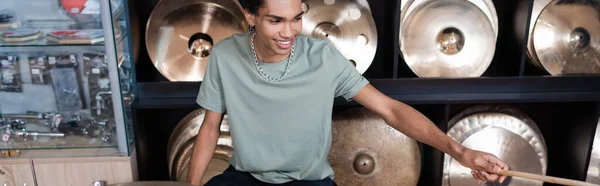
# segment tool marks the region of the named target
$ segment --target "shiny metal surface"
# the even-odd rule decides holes
[[[363,107],[359,107],[337,112],[333,116],[333,124],[332,129],[333,135],[331,148],[328,159],[335,173],[334,181],[339,185],[369,185],[386,186],[390,185],[397,186],[416,186],[420,175],[421,165],[421,156],[419,146],[415,140],[406,136],[397,130],[391,127],[381,118],[376,114]]]
[[[146,36],[145,40],[148,53],[156,69],[166,78],[170,81],[202,81],[212,47],[221,40],[234,34],[244,32],[248,30],[248,26],[240,4],[235,0],[170,0],[168,1],[160,1],[151,14],[146,29]]]
[[[547,168],[547,151],[544,139],[540,131],[534,122],[523,113],[514,108],[503,106],[476,106],[467,109],[452,118],[449,123],[451,127],[447,133],[450,137],[466,147],[476,150],[487,152],[497,156],[508,164],[511,170],[537,174],[545,175]],[[447,154],[444,155],[443,177],[442,186],[460,186],[481,185],[472,176],[469,169],[464,167]],[[541,186],[544,182],[514,177],[508,177],[502,185],[528,186],[531,185]]]
[[[399,36],[400,51],[404,60],[412,71],[419,77],[474,77],[481,76],[489,66],[494,56],[498,31],[498,20],[493,2],[489,0],[451,0],[443,1],[421,0],[414,0],[403,3],[402,8]]]
[[[332,42],[339,51],[347,58],[355,62],[357,70],[362,74],[369,68],[374,58],[377,48],[378,39],[377,30],[368,1],[366,0],[304,0],[302,9],[306,12],[303,16],[303,28],[302,33],[317,38],[325,38]]]
[[[585,181],[591,183],[600,184],[600,118],[599,118],[594,137],[591,152],[591,156],[589,160],[589,162],[586,179]]]
[[[540,67],[552,75],[575,74],[600,74],[600,18],[600,1],[596,0],[574,1],[557,0],[553,1],[534,1],[534,9],[530,31],[530,40],[528,48],[533,61]]]
[[[186,181],[190,160],[193,150],[193,145],[203,121],[206,110],[204,109],[197,109],[184,117],[177,125],[173,131],[168,143],[169,172],[172,180],[179,181]],[[217,146],[215,152],[203,177],[203,184],[211,178],[223,172],[229,165],[229,160],[233,153],[233,147],[231,138],[229,134],[229,125],[227,115],[225,115],[220,127],[221,133],[220,137],[217,142]]]
[[[121,183],[115,184],[111,184],[107,186],[193,186],[190,184],[180,182],[162,181],[141,181],[139,182]]]

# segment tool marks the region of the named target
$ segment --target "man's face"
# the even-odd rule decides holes
[[[258,11],[258,15],[246,14],[250,20],[250,24],[255,26],[256,32],[255,45],[256,51],[260,50],[263,55],[268,58],[278,56],[288,56],[298,33],[302,31],[302,22],[301,17],[303,13],[302,8],[302,0],[265,0],[264,6],[260,7]]]

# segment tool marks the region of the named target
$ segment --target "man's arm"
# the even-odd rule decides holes
[[[501,176],[494,174],[487,174],[496,172],[502,169],[508,169],[507,165],[496,157],[488,153],[481,152],[472,150],[461,145],[442,132],[437,126],[421,113],[410,106],[396,100],[392,99],[375,89],[372,85],[368,84],[357,93],[352,99],[379,115],[391,126],[406,135],[419,141],[429,145],[451,156],[459,161],[464,166],[478,171],[472,171],[473,178],[484,181],[494,181],[499,178],[502,183],[506,176]]]
[[[217,141],[219,137],[220,133],[220,125],[223,118],[223,114],[207,110],[205,114],[203,122],[200,128],[194,144],[190,162],[189,166],[188,175],[186,182],[197,186],[201,185],[202,178],[211,159],[213,155],[216,148]]]

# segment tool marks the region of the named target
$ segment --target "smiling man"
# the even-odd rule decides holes
[[[353,100],[378,114],[391,126],[414,139],[432,146],[450,155],[463,165],[470,168],[475,179],[489,181],[503,181],[504,177],[494,174],[501,169],[509,169],[506,164],[493,155],[463,147],[437,128],[430,120],[410,106],[388,97],[376,90],[330,42],[300,34],[302,27],[302,0],[245,0],[245,15],[253,31],[234,35],[219,42],[213,47],[204,79],[200,88],[197,100],[198,104],[207,110],[195,144],[191,159],[187,182],[199,185],[215,150],[222,118],[227,113],[235,152],[230,161],[231,166],[222,174],[212,178],[206,185],[242,185],[246,186],[275,184],[296,185],[335,185],[333,179],[334,173],[327,159],[331,143],[332,113],[334,98],[341,96],[348,100]]]

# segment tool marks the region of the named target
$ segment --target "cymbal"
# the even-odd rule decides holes
[[[193,150],[193,146],[203,121],[206,110],[202,108],[193,111],[184,117],[177,125],[171,134],[168,143],[169,172],[172,180],[181,181],[186,181],[188,170]],[[229,125],[227,115],[225,115],[220,127],[221,134],[217,142],[217,146],[203,178],[202,182],[204,183],[214,176],[222,173],[229,165],[229,160],[233,154],[233,148],[231,136],[229,134]]]
[[[600,19],[600,1],[586,0],[588,1],[571,1],[557,0],[548,4],[540,13],[537,19],[532,33],[534,50],[541,65],[550,75],[576,74],[600,74]]]
[[[363,107],[349,109],[335,113],[333,119],[333,132],[331,148],[328,159],[335,173],[334,181],[339,185],[370,185],[385,186],[389,185],[398,186],[416,186],[419,179],[421,167],[421,157],[419,145],[414,139],[406,136],[397,130],[389,126],[384,120],[374,113]]]
[[[444,1],[415,1],[415,4],[405,4],[405,11],[402,16],[402,21],[399,33],[400,50],[404,60],[411,70],[419,77],[477,77],[482,75],[490,65],[495,52],[497,31],[497,17],[491,2],[479,2],[475,4],[470,1],[462,0],[448,0]]]
[[[193,186],[190,184],[180,182],[164,181],[138,181],[140,182],[121,183],[108,185],[111,186]]]
[[[248,31],[248,26],[240,4],[235,0],[170,0],[168,1],[160,1],[152,12],[148,21],[145,40],[148,53],[156,69],[166,78],[170,81],[202,81],[208,61],[212,47],[221,40],[234,34],[242,33]]]
[[[336,48],[351,62],[355,64],[357,70],[362,74],[369,68],[374,58],[377,48],[378,39],[377,30],[370,7],[367,0],[304,0],[302,9],[306,12],[303,16],[303,28],[302,33],[315,38],[322,38],[331,41]]]
[[[544,139],[540,131],[534,122],[523,113],[517,109],[505,106],[488,106],[484,105],[469,108],[452,118],[449,124],[450,128],[447,133],[450,137],[460,143],[464,146],[472,149],[490,153],[498,157],[510,166],[511,170],[544,175],[547,169],[547,152]],[[461,186],[480,185],[477,180],[473,179],[470,169],[463,166],[449,155],[445,154],[444,158],[443,175],[443,186]],[[508,177],[502,185],[513,185],[526,186],[531,185],[542,186],[543,182],[535,180],[513,177]]]

